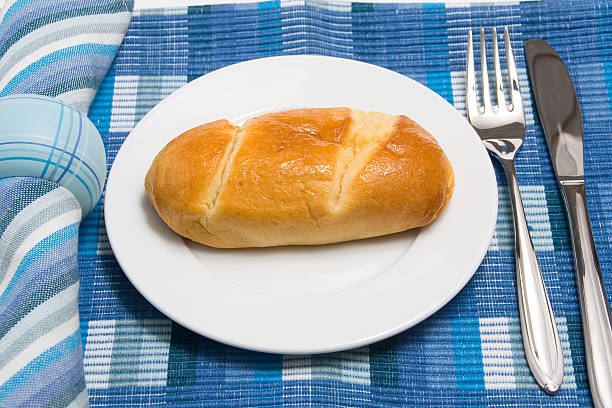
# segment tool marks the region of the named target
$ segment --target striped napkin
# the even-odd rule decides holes
[[[86,117],[89,106],[116,53],[129,24],[133,3],[125,0],[7,0],[0,13],[0,374],[0,407],[88,407],[88,395],[85,383],[78,306],[79,278],[77,268],[77,244],[80,221],[95,207],[103,188],[106,166],[103,143],[95,127]]]

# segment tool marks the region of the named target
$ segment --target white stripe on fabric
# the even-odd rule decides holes
[[[313,379],[324,379],[362,385],[370,385],[370,372],[369,349],[367,346],[349,351],[315,356],[311,357],[311,375]]]
[[[510,335],[508,318],[502,317],[497,318],[480,318],[480,329],[481,347],[485,385],[485,389],[516,389],[516,375],[513,360],[512,340]]]
[[[467,117],[466,107],[465,100],[465,89],[466,85],[465,80],[465,71],[454,71],[450,73],[452,94],[453,98],[453,103],[456,109],[460,112]]]
[[[9,70],[0,81],[0,89],[2,89],[17,75],[22,71],[35,62],[52,53],[72,46],[88,43],[92,43],[106,45],[120,45],[123,39],[123,33],[104,33],[90,34],[92,33],[82,34],[79,33],[70,37],[46,45],[46,46],[33,50],[32,53],[22,59]]]
[[[577,389],[576,381],[573,364],[573,360],[571,352],[567,323],[567,319],[564,317],[556,317],[556,321],[564,357],[564,377],[562,387],[562,389]]]
[[[469,7],[473,5],[477,5],[480,3],[486,3],[486,5],[494,4],[496,0],[447,0],[444,2],[448,14],[450,14],[452,9],[459,8],[464,8]],[[502,4],[505,6],[516,6],[520,5],[521,1],[544,1],[542,0],[497,0],[498,4]],[[423,3],[428,3],[435,2],[437,1],[431,0],[424,0]]]
[[[82,88],[73,90],[57,95],[55,98],[64,102],[82,112],[86,112],[87,108],[93,99],[96,93],[96,90],[91,88]],[[85,155],[83,155],[82,159],[89,163],[94,163],[96,162],[91,160]],[[79,150],[86,150],[81,146]]]
[[[70,225],[80,222],[81,218],[81,209],[72,210],[50,220],[34,231],[27,237],[17,250],[11,262],[4,278],[0,284],[0,296],[9,284],[18,268],[25,255],[42,240],[57,231]],[[47,196],[47,194],[29,205],[28,207],[43,198]]]
[[[75,283],[36,307],[7,332],[0,340],[0,353],[8,348],[13,342],[17,340],[30,328],[44,318],[63,308],[64,306],[77,301],[79,284]]]
[[[176,15],[180,15],[184,16],[188,14],[188,6],[169,6],[171,7],[158,8],[134,9],[133,14],[134,17],[139,16],[155,16]],[[184,19],[181,23],[186,21]]]
[[[536,251],[554,251],[554,246],[552,236],[552,230],[548,210],[548,206],[544,186],[538,185],[525,185],[519,187],[521,192],[526,218],[529,225],[532,239]],[[499,206],[499,210],[498,217],[494,239],[491,244],[490,249],[497,250],[502,249],[508,251],[513,251],[514,234],[510,199],[508,189],[504,186],[498,186]]]
[[[19,0],[0,0],[0,23],[1,23],[5,16],[8,10],[14,3],[18,1]]]
[[[87,338],[84,354],[84,365],[85,377],[88,388],[107,388],[109,381],[112,352],[112,347],[114,340],[115,328],[116,320],[101,320],[97,321],[88,321]]]
[[[283,355],[282,377],[283,395],[283,399],[288,398],[290,399],[296,395],[300,395],[307,398],[300,400],[306,405],[310,405],[311,402],[310,398],[312,394],[311,384],[312,376],[312,364],[310,355]]]
[[[139,77],[135,75],[115,76],[109,129],[110,132],[131,131],[135,124]]]
[[[346,12],[351,12],[352,2],[340,2],[332,0],[306,0],[305,5],[319,8],[331,11]]]
[[[89,322],[84,358],[84,365],[86,382],[89,388],[95,389],[124,386],[162,386],[166,385],[172,322],[167,319],[127,319],[125,320],[105,320]]]
[[[554,251],[554,246],[552,236],[552,229],[548,209],[548,205],[546,197],[545,189],[543,185],[526,185],[520,189],[522,198],[525,208],[525,213],[531,227],[531,234],[536,250],[545,251]]]
[[[158,386],[165,386],[167,379],[170,342],[171,338],[172,324],[170,320],[145,320],[142,324],[145,326],[137,330],[143,334],[136,335],[141,343],[140,347],[137,351],[138,357],[135,362],[138,368],[137,381],[137,385]]]
[[[129,132],[142,117],[147,112],[151,109],[165,97],[187,83],[187,76],[115,76],[114,83],[110,124],[109,128],[110,132]]]
[[[369,350],[368,346],[349,351],[315,356],[305,355],[288,355],[283,357],[282,380],[287,382],[296,381],[308,381],[314,379],[324,379],[362,385],[370,385],[370,371]]]
[[[84,389],[66,408],[82,408],[89,407],[89,403],[87,389]]]
[[[303,6],[307,4],[307,0],[281,0],[280,3],[281,8],[292,7]]]
[[[363,347],[351,351],[342,353],[343,359],[341,367],[341,373],[343,381],[370,386],[370,372],[369,349],[368,347]]]
[[[535,120],[534,111],[531,102],[531,98],[529,98],[530,90],[530,84],[528,74],[526,68],[517,68],[517,73],[519,81],[519,85],[523,96],[523,102],[525,115],[526,125],[528,128],[535,125]],[[505,74],[507,78],[507,71],[504,71],[504,76]],[[521,49],[514,46],[514,49]]]
[[[311,380],[312,376],[311,365],[311,360],[309,356],[283,355],[282,381],[305,381]]]
[[[5,367],[0,370],[0,384],[4,383],[30,362],[45,351],[68,337],[79,330],[79,317],[76,315],[69,320],[38,339],[22,352],[10,361]]]
[[[481,348],[483,359],[483,368],[485,376],[485,388],[492,390],[538,388],[531,374],[524,352],[519,318],[495,317],[497,318],[479,318],[481,343]],[[567,325],[565,317],[557,317],[556,322],[564,356],[564,377],[562,389],[577,389]]]

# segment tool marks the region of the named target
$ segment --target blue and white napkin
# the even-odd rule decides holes
[[[129,24],[133,3],[125,0],[7,0],[0,13],[0,407],[88,407],[88,397],[84,378],[78,308],[77,240],[79,223],[95,206],[103,189],[106,165],[102,141],[96,129],[86,116],[90,104],[115,55]]]

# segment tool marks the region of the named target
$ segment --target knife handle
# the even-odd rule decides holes
[[[612,318],[606,292],[601,273],[589,219],[586,198],[585,187],[583,182],[574,183],[562,183],[562,189],[571,229],[573,247],[584,334],[585,352],[589,380],[594,406],[598,408],[612,408]]]
[[[510,191],[514,224],[517,289],[522,335],[526,359],[537,382],[545,391],[551,394],[556,393],[560,388],[563,380],[564,370],[563,353],[559,336],[553,313],[547,294],[526,220],[518,185],[514,163],[514,159],[502,159]]]

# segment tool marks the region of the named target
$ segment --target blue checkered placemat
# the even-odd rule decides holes
[[[509,25],[525,97],[528,128],[526,141],[517,159],[517,170],[530,227],[557,321],[565,355],[565,381],[558,396],[546,396],[531,378],[522,350],[515,289],[511,215],[502,170],[496,165],[500,189],[499,218],[495,236],[483,263],[465,289],[443,309],[419,325],[384,342],[341,353],[309,356],[266,355],[226,346],[197,335],[168,320],[135,291],[115,261],[106,236],[101,203],[82,224],[79,238],[80,308],[86,379],[92,406],[290,406],[307,405],[377,407],[391,405],[429,407],[587,407],[591,405],[585,367],[581,325],[568,228],[546,146],[531,96],[521,44],[532,36],[547,39],[563,57],[574,80],[583,113],[585,132],[585,170],[591,220],[606,284],[612,290],[612,146],[612,3],[576,1],[515,2],[502,5],[388,4],[285,0],[250,4],[190,7],[136,12],[120,50],[91,107],[89,116],[103,135],[110,166],[128,132],[159,100],[198,76],[232,63],[265,56],[291,54],[322,54],[360,60],[386,67],[420,81],[464,111],[464,72],[467,29]]]

